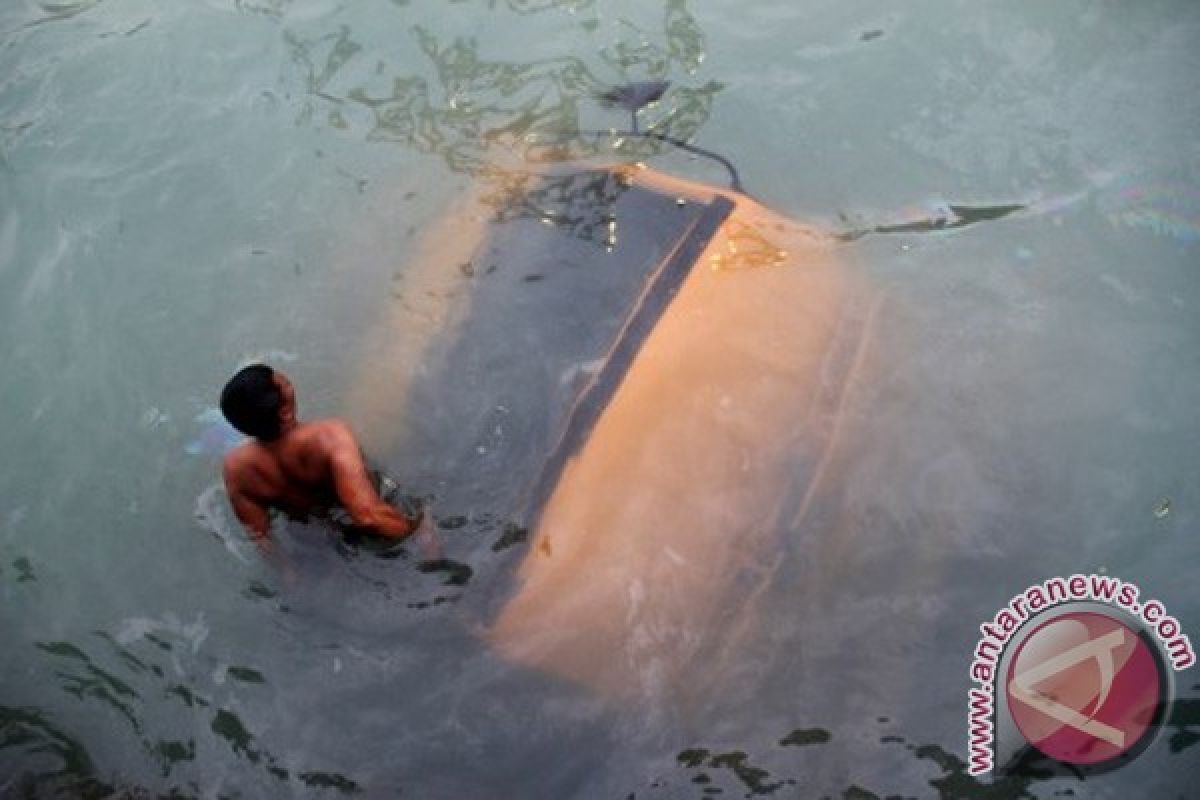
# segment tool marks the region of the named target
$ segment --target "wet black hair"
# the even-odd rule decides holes
[[[264,364],[253,364],[242,369],[230,379],[221,393],[220,406],[223,413],[232,426],[243,433],[265,441],[276,439],[280,434],[279,412],[283,401],[282,394],[274,381],[274,370]]]

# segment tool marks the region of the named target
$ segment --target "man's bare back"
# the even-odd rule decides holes
[[[224,481],[234,512],[260,545],[268,544],[269,510],[275,508],[296,516],[340,505],[348,512],[355,524],[385,537],[404,538],[416,531],[421,519],[406,517],[380,497],[371,480],[356,439],[346,422],[334,418],[305,423],[297,421],[294,387],[284,374],[257,364],[242,371],[231,380],[222,396],[222,409],[234,427],[256,438],[230,452],[224,460]]]

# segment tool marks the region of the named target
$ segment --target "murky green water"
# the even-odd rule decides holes
[[[322,0],[9,2],[0,13],[0,598],[0,796],[322,797],[517,798],[868,797],[1187,797],[1200,774],[1200,672],[1178,675],[1179,701],[1164,735],[1132,766],[1100,777],[1034,774],[988,787],[965,775],[967,667],[978,629],[1015,592],[1052,575],[1103,570],[1141,584],[1200,638],[1195,568],[1199,554],[1200,150],[1200,11],[1193,2],[907,3],[505,0],[326,2]],[[779,526],[771,574],[737,573],[758,627],[707,680],[620,702],[500,658],[479,635],[509,594],[526,549],[512,502],[524,482],[511,464],[536,463],[546,444],[540,418],[454,395],[460,388],[497,384],[494,365],[452,362],[423,407],[366,420],[352,390],[380,364],[408,364],[408,344],[367,335],[391,314],[437,326],[462,286],[416,295],[409,284],[421,237],[469,190],[500,200],[527,164],[604,153],[722,185],[725,168],[654,140],[586,135],[628,123],[594,97],[608,85],[665,78],[673,87],[640,122],[729,157],[751,195],[785,215],[847,236],[839,257],[882,297],[866,368],[847,397],[819,491],[798,522]],[[416,494],[433,494],[449,565],[422,572],[412,558],[339,543],[315,523],[281,532],[288,568],[261,563],[233,526],[217,485],[221,436],[207,416],[228,373],[244,358],[266,358],[292,374],[304,415],[350,414],[370,455]],[[544,324],[573,336],[615,321],[584,306]],[[567,402],[571,381],[548,388],[549,407]],[[471,263],[459,276],[465,287],[487,267]],[[539,358],[513,341],[515,366]]]

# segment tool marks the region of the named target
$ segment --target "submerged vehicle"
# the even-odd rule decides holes
[[[663,233],[671,229],[655,219],[682,217],[662,248],[613,343],[576,399],[521,509],[533,528],[532,545],[517,575],[518,587],[489,628],[488,638],[508,658],[572,679],[610,695],[666,696],[700,682],[722,666],[724,652],[755,625],[755,598],[775,576],[779,536],[803,520],[837,429],[838,411],[870,344],[872,311],[879,299],[837,262],[828,238],[779,216],[744,197],[637,169],[623,174],[628,189],[616,203],[616,220]]]
[[[401,452],[433,453],[427,483],[441,483],[441,500],[459,494],[504,510],[528,533],[528,548],[514,578],[478,609],[479,632],[505,660],[550,673],[609,697],[640,698],[679,707],[680,693],[705,691],[732,669],[733,655],[759,624],[757,605],[775,578],[792,533],[811,524],[830,464],[851,420],[855,388],[870,371],[883,293],[855,269],[842,242],[860,237],[794,222],[738,191],[674,178],[642,164],[592,162],[517,174],[497,193],[469,198],[426,238],[420,258],[405,273],[402,295],[367,346],[369,368],[355,379],[350,415],[369,425],[369,439]],[[636,104],[662,88],[613,94],[612,102]],[[820,555],[836,570],[838,542],[829,540]]]
[[[485,623],[485,637],[504,658],[581,683],[609,696],[660,694],[671,686],[686,687],[721,664],[721,652],[755,624],[754,602],[774,575],[778,537],[803,522],[839,428],[840,409],[868,354],[879,295],[838,261],[835,239],[787,219],[736,193],[674,179],[646,167],[588,165],[531,179],[496,220],[470,228],[466,218],[435,239],[408,286],[416,295],[473,272],[437,325],[399,309],[383,330],[409,354],[362,378],[356,418],[370,418],[400,400],[424,428],[401,436],[402,448],[437,449],[443,469],[486,493],[530,529],[530,544],[509,596]]]

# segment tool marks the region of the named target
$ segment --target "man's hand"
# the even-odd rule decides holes
[[[441,544],[436,534],[435,527],[422,511],[419,515],[418,529],[413,537],[423,560],[436,560],[442,557]]]
[[[262,556],[267,557],[271,556],[274,552],[274,546],[273,541],[269,535],[265,533],[251,532],[250,537]]]

